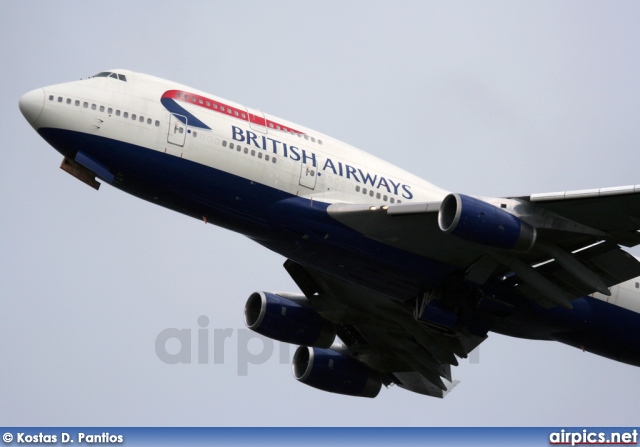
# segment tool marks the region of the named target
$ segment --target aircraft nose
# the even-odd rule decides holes
[[[43,89],[39,88],[31,91],[22,96],[19,101],[19,107],[26,120],[33,126],[39,118],[43,109],[45,93]]]

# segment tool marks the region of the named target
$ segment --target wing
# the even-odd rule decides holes
[[[631,246],[640,243],[640,186],[506,198],[473,198],[452,194],[440,202],[382,206],[370,205],[334,204],[327,209],[333,218],[369,238],[455,267],[454,272],[439,285],[410,300],[395,298],[371,283],[360,283],[338,278],[310,267],[287,261],[285,267],[308,299],[308,305],[323,317],[336,325],[337,334],[344,343],[342,353],[356,359],[381,375],[384,385],[393,384],[426,395],[444,397],[456,383],[451,376],[451,365],[457,365],[457,357],[464,358],[487,338],[487,333],[516,312],[520,303],[532,300],[545,307],[562,306],[570,308],[572,299],[596,292],[609,293],[609,287],[640,275],[640,262],[621,249],[619,244]]]
[[[417,393],[443,398],[458,382],[452,379],[450,365],[458,365],[455,354],[463,358],[485,339],[487,335],[477,336],[465,330],[447,330],[421,323],[415,316],[415,309],[402,302],[390,300],[388,296],[300,265],[289,260],[284,263],[287,270],[309,300],[309,306],[325,318],[336,324],[337,334],[345,345],[343,352],[381,374],[385,385],[394,384]]]
[[[442,202],[391,205],[387,206],[338,204],[331,205],[328,210],[332,217],[368,237],[392,246],[454,266],[462,273],[467,281],[482,285],[492,278],[509,278],[515,293],[525,296],[546,307],[558,305],[570,308],[572,299],[598,292],[609,295],[608,287],[640,275],[640,263],[618,246],[634,246],[640,243],[640,185],[634,186],[533,195],[526,197],[502,198],[467,198],[475,207],[466,207],[486,217],[489,213],[506,214],[505,219],[516,219],[518,223],[532,229],[534,235],[525,249],[510,249],[477,236],[482,234],[483,228],[462,234],[443,230],[443,206],[450,196]],[[458,216],[466,212],[458,200],[458,208],[450,211]],[[467,224],[474,225],[475,216],[470,215]],[[503,221],[498,220],[495,228],[504,228]]]

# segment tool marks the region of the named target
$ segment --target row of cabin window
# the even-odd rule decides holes
[[[114,111],[110,106],[107,110],[104,105],[97,106],[94,102],[91,105],[91,110],[98,110],[101,112],[107,112],[110,116]],[[130,118],[134,121],[138,120],[141,124],[145,122],[145,117],[141,115],[139,116],[136,114],[132,113]],[[81,101],[76,99],[74,102],[71,98],[66,98],[66,104],[71,105],[72,101],[74,105],[79,107],[81,105]],[[128,119],[129,117],[129,112],[121,112],[118,108],[115,112],[115,116],[123,116],[123,118]],[[153,124],[154,122],[151,118],[146,118],[146,123],[149,125]],[[64,98],[58,95],[57,100],[58,103],[63,103]],[[82,104],[82,108],[89,108],[89,103],[85,101]],[[155,120],[155,126],[158,127],[160,126],[160,120]],[[54,101],[55,99],[54,95],[50,95],[49,98],[50,101]]]
[[[247,120],[247,116],[244,112],[240,112],[228,106],[224,106],[215,102],[206,101],[200,98],[196,98],[195,96],[187,94],[178,93],[178,98],[193,102],[202,105],[206,105],[208,108],[212,108],[231,115]],[[268,122],[269,127],[275,129],[284,131],[299,137],[303,137],[307,140],[311,140],[312,142],[316,142],[315,138],[305,134],[304,135],[293,131],[289,129],[273,123],[272,122]],[[319,145],[323,145],[322,140],[317,139]]]
[[[392,197],[389,197],[373,190],[369,190],[363,187],[362,191],[365,196],[368,192],[371,197],[375,197],[384,201],[388,201],[391,203],[396,203],[396,199]],[[235,146],[235,149],[239,152],[249,153],[249,149],[238,144],[234,144],[233,142],[228,143],[226,140],[222,140],[222,147],[228,147],[233,150]],[[262,158],[263,154],[262,151],[256,151],[256,150],[252,148],[250,152],[251,156],[255,156],[257,152],[258,158]],[[361,189],[359,185],[355,185],[355,190],[359,193]],[[270,158],[270,154],[265,154],[264,157],[267,162]],[[271,156],[272,163],[276,163],[276,156]],[[316,174],[312,170],[310,174],[312,176]],[[401,200],[397,200],[397,203],[401,203]]]
[[[198,103],[201,105],[205,105],[205,103],[208,108],[212,108],[216,110],[219,110],[224,113],[226,112],[230,115],[234,115],[237,117],[241,117],[246,120],[248,116],[242,112],[238,112],[237,110],[233,110],[228,106],[218,105],[218,103],[214,102],[206,101],[202,99],[199,99],[195,96],[187,94],[178,93],[177,97],[186,101],[191,101],[194,103]]]
[[[249,149],[246,147],[244,147],[244,150],[242,146],[238,144],[234,144],[233,142],[227,143],[227,141],[223,139],[222,144],[223,147],[228,147],[233,150],[235,146],[235,149],[239,152],[244,152],[244,154],[249,154]],[[257,151],[254,149],[250,149],[250,156],[256,156],[256,152],[259,159],[263,158],[263,151]],[[275,164],[277,160],[276,156],[273,156],[268,154],[264,154],[265,161],[270,161]]]
[[[315,137],[307,135],[308,134],[302,134],[285,128],[281,128],[277,123],[274,127],[274,123],[270,122],[268,122],[269,127],[272,128],[290,133],[292,135],[296,135],[301,138],[303,138],[307,140],[310,140],[315,143],[316,141]],[[322,140],[318,139],[317,142],[321,145],[323,144]]]
[[[395,198],[391,197],[390,198],[386,195],[383,195],[379,192],[376,193],[374,190],[365,188],[366,187],[360,188],[360,186],[356,184],[355,188],[356,192],[360,192],[361,188],[362,189],[362,193],[366,195],[368,193],[370,197],[374,197],[374,195],[376,199],[381,199],[386,202],[387,200],[391,203],[396,203],[396,202]],[[401,200],[397,200],[397,203],[401,203]]]

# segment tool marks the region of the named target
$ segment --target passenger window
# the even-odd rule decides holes
[[[360,186],[358,185],[355,186],[355,191],[358,192],[360,192]]]
[[[234,111],[235,116],[238,117],[239,117],[239,113],[236,111]]]
[[[91,107],[92,110],[96,110],[97,107],[96,104],[92,104]]]
[[[63,100],[63,98],[62,97],[58,97],[58,101],[60,104]]]
[[[265,160],[268,161],[269,161],[270,157],[269,155],[265,155]]]
[[[225,147],[227,146],[227,141],[225,140],[222,141],[222,146]]]
[[[121,115],[121,111],[120,110],[116,110],[116,116],[120,116]]]
[[[108,108],[108,113],[110,116],[113,112],[113,109],[112,108]]]
[[[152,119],[150,118],[147,119],[147,124],[150,125],[152,124]]]
[[[376,196],[377,199],[380,199],[381,198],[381,194],[379,193],[377,193]]]
[[[100,112],[104,112],[105,111],[105,107],[104,106],[100,106]]]
[[[261,159],[262,159],[263,155],[262,152],[259,152],[258,154],[258,158]]]
[[[372,190],[370,190],[369,194],[372,198],[374,195],[374,191]]]
[[[273,163],[275,164],[277,160],[277,159],[274,155],[272,158],[272,163]]]
[[[131,117],[131,119],[135,121],[137,119],[137,115],[136,114],[132,114]]]
[[[247,154],[248,154],[248,148],[245,147],[244,149],[244,153]]]
[[[202,104],[200,105],[204,104],[204,102],[201,98],[198,102],[200,103],[198,104]]]
[[[211,107],[211,103],[208,101],[207,100],[206,105],[207,107]]]
[[[52,95],[50,95],[49,98],[50,101],[53,101],[54,100],[54,96]]]
[[[384,194],[383,199],[385,202],[388,201],[388,197],[389,196],[385,195]]]
[[[230,142],[232,143],[229,143],[229,145],[230,149],[234,149],[234,143]]]
[[[159,120],[156,120],[155,122],[155,126],[158,127],[160,126],[160,124]]]
[[[318,144],[322,145],[323,144],[322,140],[318,140]]]
[[[88,102],[84,102],[83,104],[83,108],[88,108]]]
[[[392,197],[391,196],[390,201],[391,203],[395,203],[395,199]]]
[[[255,150],[252,150],[251,152],[251,156],[255,156]]]
[[[69,97],[68,99],[67,97],[66,104],[70,105],[72,101]]]
[[[80,106],[80,101],[78,100],[75,101],[75,106]]]
[[[365,188],[362,189],[363,194],[367,195],[365,194],[367,194],[367,189]]]
[[[139,122],[144,123],[144,117],[142,116],[139,117]]]
[[[129,115],[128,112],[124,112],[123,114],[123,118],[128,118]]]

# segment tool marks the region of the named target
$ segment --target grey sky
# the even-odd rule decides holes
[[[470,2],[167,2],[110,2],[5,2],[0,16],[3,152],[0,168],[0,264],[0,425],[437,425],[635,425],[640,404],[640,370],[559,344],[512,339],[494,334],[481,346],[479,364],[463,360],[453,373],[462,383],[443,401],[391,388],[372,401],[323,393],[295,382],[288,364],[279,364],[279,344],[266,364],[248,366],[248,376],[238,376],[238,346],[246,335],[241,316],[246,298],[255,290],[297,290],[282,267],[284,259],[237,235],[143,202],[105,185],[97,193],[58,169],[61,157],[33,131],[18,111],[18,98],[32,88],[86,77],[105,69],[126,68],[174,80],[317,129],[395,163],[449,190],[492,197],[640,183],[638,172],[640,133],[639,3],[633,2]],[[194,339],[192,365],[167,365],[157,358],[154,346],[157,335],[166,328],[191,329]],[[197,364],[196,334],[200,315],[209,317],[209,364]],[[214,364],[214,335],[231,328],[222,364]],[[254,355],[263,347],[257,339],[248,344]]]

